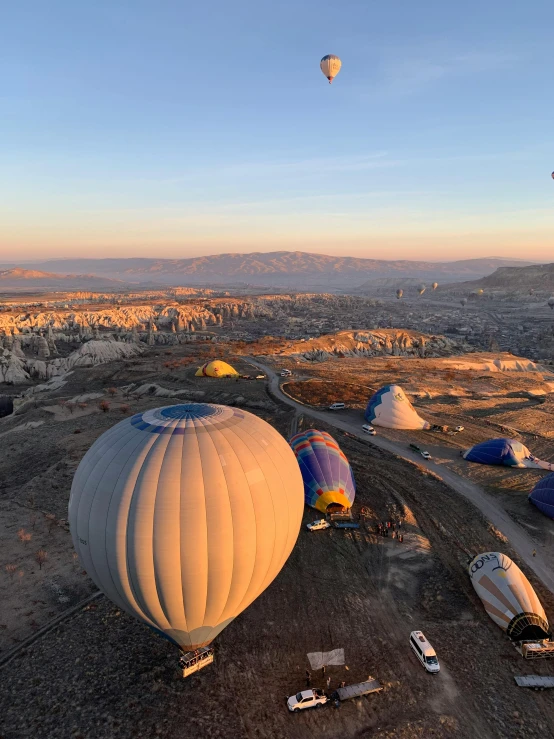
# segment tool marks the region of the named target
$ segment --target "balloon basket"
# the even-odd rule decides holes
[[[179,660],[179,664],[182,670],[183,678],[185,678],[194,673],[199,671],[210,664],[214,662],[214,652],[213,648],[208,647],[204,647],[192,652],[182,653]]]

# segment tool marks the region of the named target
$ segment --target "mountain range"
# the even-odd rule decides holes
[[[442,283],[475,280],[490,274],[500,267],[529,265],[533,262],[496,257],[445,262],[436,262],[401,260],[380,260],[367,258],[345,257],[299,252],[280,251],[276,252],[228,253],[180,259],[134,258],[93,259],[62,259],[24,265],[26,269],[6,270],[0,284],[5,287],[28,280],[38,281],[36,285],[27,282],[29,287],[62,280],[66,288],[72,280],[75,287],[91,289],[94,281],[101,277],[109,280],[105,287],[117,287],[117,280],[127,284],[190,286],[188,285],[221,286],[245,285],[317,290],[342,290],[385,279],[406,277],[422,280],[436,280]],[[38,277],[36,270],[44,273]]]
[[[102,276],[98,276],[91,274],[62,274],[47,272],[39,270],[16,267],[10,269],[0,270],[0,291],[8,289],[19,289],[38,288],[45,289],[78,290],[82,289],[87,290],[114,289],[125,287],[125,283]]]

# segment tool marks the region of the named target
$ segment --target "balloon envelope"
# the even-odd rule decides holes
[[[396,292],[396,296],[398,299],[402,298],[403,294],[403,290],[401,289],[397,289]]]
[[[221,360],[215,360],[204,364],[199,368],[195,374],[195,376],[222,377],[238,377],[239,373],[229,364]]]
[[[208,644],[273,581],[285,563],[297,539],[303,511],[303,483],[295,457],[283,437],[265,421],[245,411],[218,405],[192,403],[149,410],[120,422],[97,439],[81,461],[73,481],[69,505],[69,522],[74,545],[89,576],[112,601],[187,651]]]
[[[432,288],[434,291],[438,287],[438,283],[437,282],[433,282],[432,284]]]
[[[320,62],[320,67],[323,73],[329,81],[330,84],[339,72],[341,68],[342,63],[339,57],[332,54],[330,54],[323,57]]]
[[[309,429],[292,437],[289,443],[297,458],[304,484],[305,503],[325,513],[330,507],[351,508],[355,495],[355,483],[351,468],[346,457],[333,437],[326,432],[313,429]]]
[[[419,285],[417,289],[420,296],[421,295],[422,295],[426,289],[425,283],[424,285],[423,283]]]
[[[389,385],[383,387],[371,397],[365,411],[365,418],[368,423],[390,428],[405,429],[425,429],[430,428],[430,424],[419,416],[401,387],[397,385]]]
[[[481,600],[489,616],[515,641],[544,639],[549,637],[549,625],[543,608],[528,579],[510,558],[500,552],[488,552],[476,556],[467,567],[474,589]]]
[[[554,473],[553,473],[546,476],[535,485],[528,497],[529,502],[533,503],[541,512],[553,519],[554,519]]]

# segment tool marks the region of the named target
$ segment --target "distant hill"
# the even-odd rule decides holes
[[[463,290],[473,290],[477,289],[503,291],[518,293],[528,293],[532,291],[538,294],[545,294],[554,295],[554,263],[541,265],[536,264],[528,266],[504,266],[499,268],[492,273],[477,280],[461,283],[454,287]]]
[[[183,259],[130,258],[126,259],[81,259],[59,260],[28,265],[29,269],[51,269],[55,266],[57,272],[83,272],[115,278],[133,283],[177,285],[233,285],[247,283],[258,286],[314,289],[323,288],[327,290],[352,288],[361,285],[364,279],[406,277],[444,282],[478,279],[502,266],[514,264],[517,260],[498,258],[473,259],[446,263],[400,260],[393,261],[295,252],[280,251],[276,252],[257,252],[242,254],[228,253]]]
[[[62,274],[47,272],[35,269],[27,269],[17,267],[0,271],[0,292],[9,289],[16,290],[37,288],[71,290],[78,289],[93,290],[123,287],[126,283],[105,277],[88,274]]]

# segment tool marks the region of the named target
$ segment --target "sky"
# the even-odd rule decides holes
[[[554,10],[551,0],[445,2],[441,0],[344,0],[340,3],[323,0],[206,0],[196,3],[173,0],[95,0],[94,4],[67,0],[18,0],[3,7],[0,29],[0,262],[70,257],[184,257],[223,252],[294,250],[363,257],[443,260],[497,255],[552,261],[554,257],[554,106],[551,44]],[[340,56],[343,67],[331,86],[318,67],[327,52]]]

